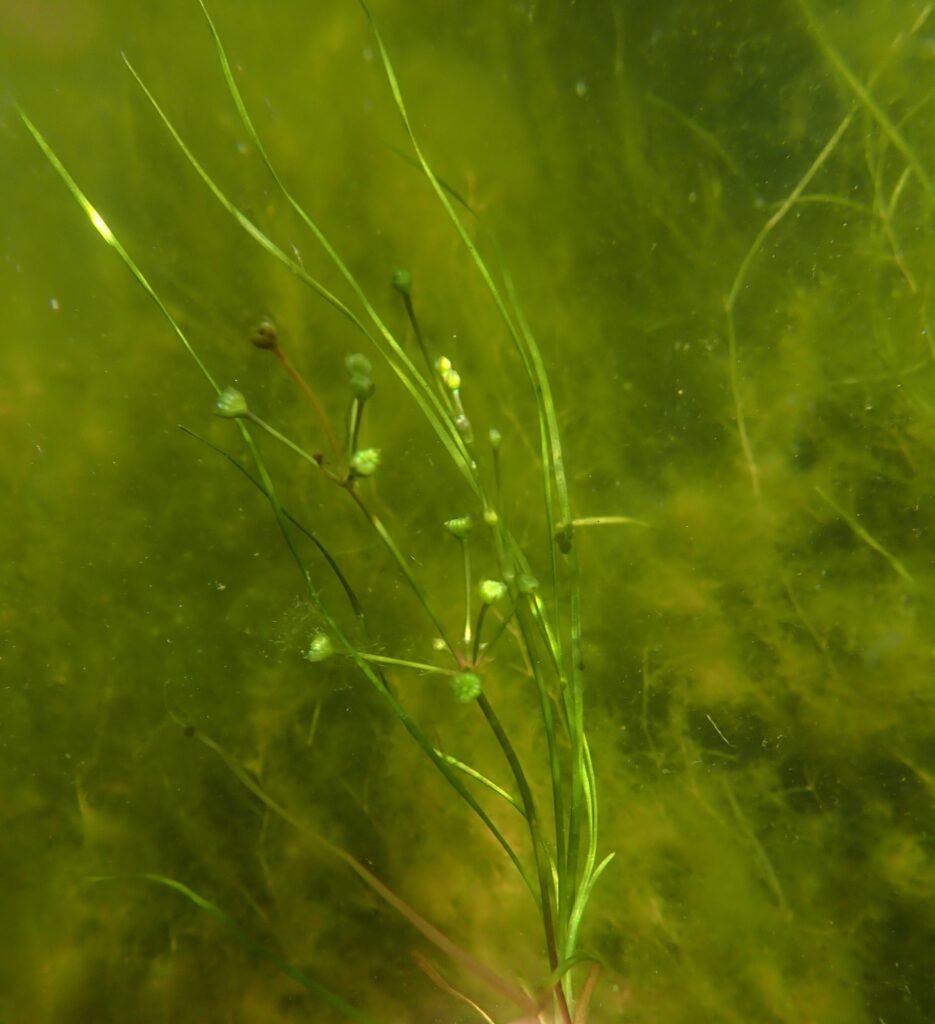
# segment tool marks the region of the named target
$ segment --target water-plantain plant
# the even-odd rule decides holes
[[[252,408],[249,386],[233,387],[204,359],[137,257],[125,246],[24,110],[22,121],[91,223],[155,304],[213,393],[215,415],[230,421],[248,461],[189,431],[241,471],[243,485],[261,491],[297,571],[316,626],[305,639],[303,654],[311,673],[342,660],[378,695],[458,801],[500,849],[537,911],[543,957],[538,976],[517,981],[508,964],[492,967],[432,923],[431,907],[415,909],[350,851],[293,811],[215,738],[170,707],[169,715],[185,733],[211,750],[265,811],[299,831],[348,870],[445,956],[438,967],[419,955],[418,964],[440,989],[465,1003],[482,1020],[584,1024],[600,971],[597,961],[581,948],[581,928],[595,885],[612,857],[599,847],[597,782],[587,735],[581,649],[581,605],[574,529],[594,520],[575,520],[560,426],[547,366],[496,243],[473,208],[432,169],[414,129],[391,57],[366,2],[360,0],[395,108],[410,145],[409,161],[427,183],[499,317],[503,344],[511,346],[535,412],[528,440],[540,472],[538,510],[548,542],[533,558],[512,519],[517,498],[501,465],[502,430],[475,431],[469,381],[421,329],[408,270],[385,268],[406,332],[396,330],[308,209],[284,182],[258,132],[214,23],[201,3],[238,124],[267,171],[280,198],[294,210],[348,296],[341,298],[231,199],[128,59],[126,65],[183,158],[249,238],[315,293],[358,333],[361,350],[345,354],[344,421],[340,426],[327,398],[291,363],[274,323],[263,319],[249,340],[278,360],[307,403],[320,447],[309,449]],[[433,544],[446,544],[454,565],[449,593],[440,594],[421,577],[419,556],[398,541],[375,492],[384,462],[394,455],[367,437],[367,411],[380,398],[376,383],[385,371],[395,376],[461,482]],[[386,562],[423,612],[432,637],[424,655],[389,650],[372,639],[366,587],[358,567],[283,503],[270,451],[285,448],[360,528],[383,548]],[[507,770],[507,785],[495,781],[497,771],[450,755],[408,708],[407,689],[413,675],[438,679],[453,711],[475,709]],[[243,925],[181,878],[141,870],[140,878],[173,890],[228,926],[230,933],[308,990],[320,1003],[353,1020],[372,1021],[350,993],[338,993]],[[510,674],[529,718],[535,718],[539,744],[517,744],[497,709],[497,684]]]

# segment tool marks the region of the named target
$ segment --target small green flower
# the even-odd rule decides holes
[[[506,584],[498,580],[485,579],[481,581],[478,588],[480,597],[483,604],[491,605],[494,604],[505,596],[507,592],[507,588]]]
[[[331,657],[334,653],[334,649],[332,641],[329,635],[323,632],[318,632],[311,638],[307,652],[304,656],[306,660],[315,663],[321,662]]]
[[[377,448],[360,449],[354,453],[350,461],[350,467],[351,475],[357,477],[370,477],[377,471],[381,458],[381,450]]]
[[[226,387],[215,401],[215,414],[225,418],[237,418],[246,416],[249,412],[246,400],[241,392],[232,387]]]
[[[473,521],[471,515],[466,515],[447,520],[444,525],[452,535],[462,541],[466,540],[469,536],[473,528]]]
[[[463,671],[449,680],[455,697],[460,703],[468,704],[482,694],[482,679],[475,673],[470,671]]]

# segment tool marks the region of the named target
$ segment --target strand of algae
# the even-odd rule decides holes
[[[797,0],[808,28],[828,61],[854,94],[862,107],[868,111],[912,169],[931,202],[935,202],[935,185],[913,149],[897,127],[852,70],[830,40],[824,28],[814,14],[807,0]],[[916,34],[932,10],[931,5],[927,5],[916,19],[909,34]]]
[[[909,584],[914,584],[913,578],[901,561],[872,536],[859,522],[855,516],[849,513],[833,499],[820,487],[816,486],[815,491],[845,522],[856,536],[885,560],[899,577]]]
[[[759,499],[761,492],[759,474],[749,437],[740,386],[740,373],[735,318],[735,307],[751,266],[770,233],[777,227],[800,198],[811,181],[830,156],[852,123],[855,114],[852,110],[841,121],[835,131],[796,185],[779,207],[760,229],[742,260],[724,302],[727,325],[729,372],[731,391],[742,452],[755,497]]]
[[[751,266],[770,233],[779,225],[793,206],[802,201],[806,188],[834,151],[853,121],[859,107],[854,106],[844,117],[795,187],[760,229],[742,260],[724,302],[728,343],[729,379],[742,453],[755,497],[759,499],[761,491],[759,475],[750,440],[740,386],[740,371],[735,319],[735,308]],[[833,47],[805,0],[797,0],[810,30],[828,59],[852,89],[861,105],[868,110],[915,173],[929,198],[935,200],[935,191],[928,176],[915,154],[898,129],[874,100],[868,88],[863,86]],[[903,38],[898,36],[870,80],[871,86],[882,73]],[[933,5],[927,5],[913,24],[909,34],[917,33],[929,16]]]

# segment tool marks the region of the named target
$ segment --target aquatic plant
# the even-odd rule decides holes
[[[344,300],[272,237],[224,191],[128,59],[127,67],[180,152],[217,201],[256,244],[351,324],[370,354],[380,356],[460,478],[449,516],[430,545],[445,545],[457,564],[455,592],[463,595],[463,628],[453,632],[449,613],[458,600],[430,589],[418,571],[419,555],[400,544],[371,487],[395,453],[382,443],[364,443],[368,410],[379,401],[379,374],[367,353],[347,353],[344,439],[317,390],[291,362],[270,319],[260,322],[249,341],[274,356],[308,402],[322,446],[311,451],[254,411],[242,389],[225,384],[200,353],[142,265],[119,238],[24,110],[22,121],[95,229],[155,304],[215,395],[214,413],[235,427],[250,464],[193,430],[187,432],[234,466],[265,499],[299,576],[314,625],[301,652],[313,672],[335,660],[345,662],[375,692],[458,800],[469,810],[512,865],[538,914],[546,962],[528,986],[487,965],[430,922],[431,913],[415,909],[319,825],[308,824],[268,790],[266,783],[207,732],[176,711],[168,690],[169,716],[185,734],[214,753],[263,810],[291,826],[352,873],[461,971],[457,982],[420,954],[417,962],[439,988],[467,1003],[480,1018],[584,1024],[600,971],[596,959],[581,949],[581,929],[596,884],[613,857],[600,851],[598,786],[586,729],[581,639],[581,603],[575,531],[599,520],[574,518],[562,434],[547,367],[496,242],[471,204],[434,172],[414,131],[394,65],[367,4],[361,1],[395,108],[404,127],[415,168],[427,182],[499,316],[504,343],[512,346],[535,412],[528,441],[538,464],[541,526],[546,539],[544,561],[533,559],[513,524],[515,500],[501,462],[502,430],[495,426],[477,437],[470,377],[424,335],[417,315],[412,274],[398,267],[391,276],[419,356],[415,359],[354,272],[279,173],[252,121],[221,38],[202,2],[221,70],[240,125],[279,192],[313,237],[351,295]],[[429,625],[432,641],[424,653],[391,652],[373,638],[360,572],[284,504],[263,436],[295,457],[383,548],[386,562],[414,598]],[[409,710],[409,679],[422,676],[443,680],[452,714],[460,705],[477,710],[509,771],[509,785],[496,783],[493,772],[447,753]],[[350,997],[332,990],[180,878],[144,871],[137,876],[182,895],[330,1007],[354,1021],[373,1020]],[[507,688],[536,721],[539,740],[518,745],[496,709],[496,692]],[[323,573],[338,581],[340,602],[323,582]],[[480,561],[496,575],[478,579],[473,568]],[[489,996],[497,1008],[482,1008]]]
[[[549,374],[574,516],[570,557],[563,552],[558,490],[549,524],[539,422],[548,415],[494,299],[408,139],[366,20],[352,3],[212,6],[242,101],[280,176],[321,228],[422,380],[409,370],[269,174],[189,0],[116,12],[63,114],[59,74],[18,76],[16,94],[82,189],[72,207],[17,116],[7,119],[13,182],[8,315],[0,416],[21,415],[5,450],[20,508],[1,538],[21,556],[2,615],[4,829],[0,1017],[35,1020],[274,1021],[361,1013],[380,1021],[516,1020],[553,984],[524,795],[481,705],[492,705],[526,775],[548,859],[556,858],[550,753],[534,669],[547,689],[562,779],[572,747],[548,627],[559,621],[564,674],[571,672],[573,561],[580,558],[589,746],[599,787],[601,836],[616,855],[583,912],[577,950],[601,959],[589,1021],[928,1024],[935,1016],[930,960],[933,937],[932,530],[935,491],[931,101],[932,3],[834,5],[830,0],[566,4],[382,5],[377,9],[420,148],[524,337],[514,296],[520,293]],[[88,196],[101,203],[99,233],[119,239],[218,383],[207,388],[110,247],[87,244]],[[227,206],[212,194],[110,47],[116,37]],[[396,716],[392,697],[498,829],[524,873]],[[374,342],[263,244],[249,245],[237,212],[360,318]],[[283,520],[338,632],[312,599],[281,538]],[[579,1016],[592,965],[583,958],[562,980]],[[525,555],[529,570],[501,558],[491,513]],[[239,427],[253,438],[283,514],[278,516]],[[532,625],[532,660],[516,605]],[[563,1013],[546,992],[541,1017]]]

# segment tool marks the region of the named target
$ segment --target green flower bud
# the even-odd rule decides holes
[[[507,594],[507,586],[503,581],[487,579],[480,582],[478,589],[482,604],[493,605]]]
[[[375,390],[375,386],[371,378],[360,374],[355,374],[350,377],[350,384],[353,395],[361,402],[364,402],[372,396]]]
[[[370,375],[372,371],[372,365],[369,359],[361,353],[353,353],[346,356],[344,361],[346,370],[351,378],[355,376],[361,376],[366,377]]]
[[[461,380],[460,375],[454,368],[448,368],[442,375],[443,381],[448,389],[452,391],[456,391],[460,389],[461,385]]]
[[[500,431],[496,428],[490,428],[488,435],[490,446],[495,451],[499,449],[502,441],[502,436]]]
[[[453,536],[463,541],[467,539],[473,528],[473,521],[470,515],[458,517],[447,520],[444,525]]]
[[[393,273],[391,281],[394,289],[402,295],[408,298],[411,294],[412,278],[411,273],[404,268],[396,268]]]
[[[498,523],[499,519],[498,515],[495,509],[488,507],[484,512],[484,520],[487,525],[492,527]]]
[[[332,641],[329,635],[323,632],[318,632],[311,638],[307,652],[304,656],[309,662],[316,663],[324,661],[334,654],[334,650]]]
[[[450,679],[450,684],[455,697],[460,703],[468,704],[482,694],[482,679],[475,673],[470,671],[464,671]]]
[[[358,477],[370,477],[377,471],[381,457],[381,450],[377,448],[360,449],[354,453],[350,461],[350,470],[352,475]]]
[[[464,440],[466,444],[472,444],[474,439],[473,430],[472,426],[466,415],[462,413],[455,417],[455,425]]]
[[[241,392],[232,387],[226,387],[215,401],[215,414],[225,418],[237,418],[246,416],[249,412],[246,400]]]

